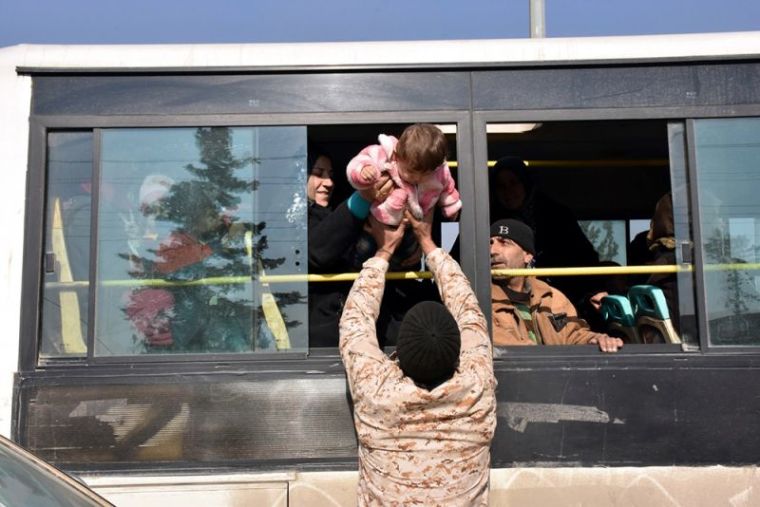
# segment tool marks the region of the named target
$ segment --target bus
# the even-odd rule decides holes
[[[364,146],[417,122],[437,124],[447,136],[450,168],[464,202],[458,221],[436,221],[437,239],[456,254],[490,322],[491,314],[490,222],[499,218],[494,202],[500,191],[491,167],[506,156],[521,160],[533,190],[563,206],[596,250],[592,262],[542,265],[540,252],[534,273],[561,287],[622,283],[621,298],[634,279],[666,271],[677,284],[672,320],[675,335],[629,340],[618,354],[604,354],[593,346],[495,347],[498,423],[492,447],[491,505],[552,505],[578,504],[747,505],[758,504],[760,436],[755,427],[760,411],[760,229],[760,32],[596,38],[289,44],[166,45],[20,45],[0,49],[0,152],[4,166],[1,319],[7,325],[0,368],[0,431],[47,461],[79,477],[116,505],[157,505],[168,500],[209,505],[354,505],[357,479],[357,444],[338,343],[315,343],[309,329],[310,292],[349,283],[356,269],[315,273],[309,267],[307,180],[310,154],[318,147],[332,157],[335,205],[351,194],[342,167]],[[667,194],[672,201],[671,263],[654,267],[635,253],[634,238],[649,230],[656,204]],[[391,302],[417,300],[431,288],[423,262],[397,273]]]

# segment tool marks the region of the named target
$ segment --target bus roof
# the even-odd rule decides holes
[[[760,56],[760,32],[730,32],[724,33],[599,37],[568,38],[418,41],[225,44],[117,45],[20,45],[0,48],[0,66],[13,66],[22,73],[49,72],[67,72],[75,69],[79,72],[124,72],[244,70],[333,69],[455,67],[463,66],[480,67],[555,65],[586,63],[615,63],[661,61],[687,61],[752,58]]]

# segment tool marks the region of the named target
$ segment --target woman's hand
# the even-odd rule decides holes
[[[372,187],[358,191],[362,198],[369,202],[380,201],[384,201],[394,189],[394,184],[390,177],[387,173],[382,173],[378,179]]]

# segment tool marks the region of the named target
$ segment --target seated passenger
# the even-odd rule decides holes
[[[563,293],[535,277],[517,276],[492,276],[493,343],[497,346],[522,345],[568,345],[596,343],[603,352],[616,352],[623,344],[622,340],[591,331],[585,321],[578,317],[575,308]],[[533,232],[525,223],[513,219],[498,220],[491,226],[490,241],[491,269],[519,269],[531,266],[536,251]]]
[[[653,259],[649,264],[656,265],[676,265],[673,209],[672,196],[670,191],[658,200],[647,236],[647,243]],[[680,324],[678,300],[678,286],[676,273],[652,273],[644,284],[657,286],[663,291],[672,323],[676,332],[680,332]]]
[[[525,164],[521,159],[514,157],[503,157],[498,160],[490,173],[490,185],[491,193],[490,214],[492,221],[500,219],[516,219],[528,225],[535,232],[535,266],[540,268],[559,267],[589,267],[599,265],[599,255],[581,229],[572,211],[543,193],[536,185]],[[576,305],[600,291],[591,278],[564,276],[551,280]]]

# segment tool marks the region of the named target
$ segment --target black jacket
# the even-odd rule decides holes
[[[357,271],[355,264],[355,245],[363,229],[364,220],[354,217],[345,202],[333,210],[313,204],[308,209],[309,273],[336,273]],[[309,286],[309,315],[310,337],[309,342],[311,347],[337,347],[339,334],[338,324],[346,298],[353,282],[311,282]],[[435,286],[431,281],[406,280],[387,282],[377,323],[377,336],[380,347],[395,344],[401,320],[410,307],[420,301],[426,300],[441,301]]]
[[[347,203],[343,202],[334,210],[311,203],[308,209],[308,244],[309,272],[314,274],[352,271],[349,261],[358,237],[361,232],[364,221],[355,217],[348,208]],[[311,347],[338,347],[338,324],[344,303],[352,282],[311,282],[309,286],[309,343]]]

